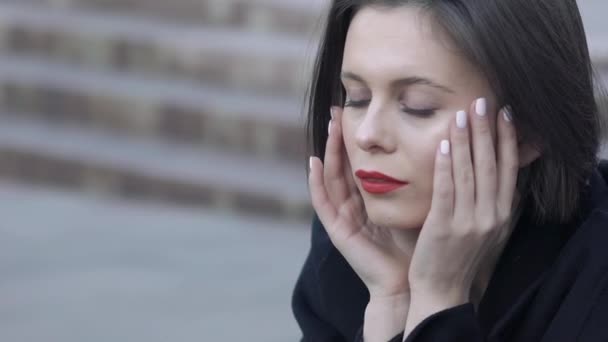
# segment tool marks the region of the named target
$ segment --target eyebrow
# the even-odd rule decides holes
[[[390,83],[392,87],[395,87],[403,85],[424,85],[436,88],[444,91],[450,93],[455,93],[455,91],[448,87],[432,81],[428,78],[413,76],[410,77],[402,78],[391,81]],[[352,72],[348,71],[341,72],[341,78],[345,78],[354,80],[362,83],[366,83],[364,79],[360,76]]]

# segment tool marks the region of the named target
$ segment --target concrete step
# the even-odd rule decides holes
[[[109,71],[99,72],[33,58],[0,56],[0,107],[13,112],[40,113],[50,120],[59,121],[72,121],[132,134],[182,141],[201,146],[214,146],[225,150],[265,157],[294,160],[303,160],[305,149],[304,121],[301,101],[282,97],[253,95],[182,80],[172,80],[130,75],[123,72]]]
[[[174,0],[168,1],[164,0],[0,0],[6,3],[22,3],[45,5],[53,8],[70,9],[91,9],[108,13],[120,13],[159,18],[167,21],[197,23],[203,23],[218,26],[238,27],[249,31],[272,32],[287,32],[297,35],[314,31],[323,10],[328,4],[329,0]]]
[[[300,331],[289,306],[292,290],[310,246],[310,219],[302,223],[222,213],[218,210],[191,209],[97,197],[82,193],[0,182],[0,234],[1,238],[0,267],[2,271],[2,304],[0,310],[0,340],[7,342],[59,341],[64,342],[182,342],[191,341],[218,342],[244,340],[270,342],[298,341]]]
[[[3,115],[0,122],[0,176],[8,179],[66,187],[124,197],[166,201],[181,205],[210,208],[291,220],[308,221],[312,212],[307,191],[305,162],[299,163],[257,158],[238,154],[228,154],[213,149],[174,143],[161,142],[156,139],[139,138],[73,125],[46,123],[13,115]]]
[[[22,2],[0,0],[0,50],[20,55],[32,54],[52,60],[71,63],[91,68],[123,70],[150,74],[160,77],[176,77],[204,82],[212,82],[219,86],[262,93],[300,97],[304,94],[316,48],[316,38],[312,35],[295,36],[284,32],[261,33],[231,28],[219,28],[207,25],[178,23],[121,13],[109,13],[80,6],[53,6],[51,0],[29,0]],[[592,10],[582,5],[590,48],[595,64],[602,69],[608,69],[608,29],[598,23]],[[43,4],[34,5],[30,2]]]
[[[161,77],[176,77],[215,84],[226,88],[241,89],[261,93],[300,97],[304,94],[316,48],[313,37],[296,36],[280,33],[262,33],[230,28],[219,28],[206,25],[181,24],[123,14],[110,14],[97,11],[37,6],[25,3],[0,3],[0,50],[21,55],[31,54],[57,61],[62,61],[91,68],[103,68],[152,74]]]

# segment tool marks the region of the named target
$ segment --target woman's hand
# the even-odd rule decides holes
[[[511,213],[519,200],[516,193],[516,185],[518,170],[518,153],[516,132],[508,117],[508,112],[503,108],[497,117],[497,147],[495,152],[489,117],[486,113],[486,102],[482,99],[476,101],[471,107],[470,114],[460,113],[450,127],[450,143],[444,141],[438,150],[435,163],[433,195],[430,211],[420,233],[410,267],[411,304],[407,322],[406,334],[425,318],[434,313],[469,301],[469,294],[475,278],[480,270],[488,260],[495,260],[502,251],[512,231]],[[469,141],[469,125],[472,133],[472,150]]]
[[[330,132],[326,147],[324,164],[316,157],[311,157],[309,184],[313,206],[332,242],[344,257],[366,286],[370,293],[370,300],[377,298],[384,302],[388,298],[403,298],[405,294],[409,295],[408,268],[414,246],[403,243],[392,229],[375,226],[368,220],[361,195],[355,184],[344,146],[342,135],[342,108],[332,107],[333,118],[330,124]]]

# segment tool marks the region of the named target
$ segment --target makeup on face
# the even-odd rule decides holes
[[[384,194],[396,190],[409,184],[407,181],[399,180],[389,176],[377,171],[373,171],[357,170],[354,174],[360,179],[362,187],[365,191],[371,194]]]
[[[493,95],[483,74],[445,42],[443,32],[434,29],[432,18],[424,15],[417,7],[404,6],[390,11],[369,7],[361,8],[349,26],[339,78],[342,84],[344,109],[341,124],[345,151],[369,218],[376,224],[400,229],[421,227],[428,214],[432,200],[434,167],[439,143],[448,137],[448,129],[457,111],[468,107],[474,99],[483,96],[488,98],[487,111],[491,111]]]
[[[391,98],[394,102],[398,104],[402,112],[412,114],[418,117],[429,117],[433,115],[437,109],[441,108],[442,99],[447,95],[454,94],[454,91],[447,87],[439,84],[425,77],[410,75],[390,81],[388,89],[384,86],[376,89],[377,94],[385,93],[391,95],[379,95],[384,98]],[[372,100],[372,91],[363,77],[353,72],[344,70],[341,75],[342,83],[346,94],[345,107],[363,108],[369,105]]]

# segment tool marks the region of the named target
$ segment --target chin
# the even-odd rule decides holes
[[[387,228],[405,230],[416,229],[420,229],[424,222],[425,217],[417,214],[421,211],[415,210],[409,210],[402,206],[388,205],[385,203],[369,203],[365,200],[367,216],[372,223],[379,226]]]

